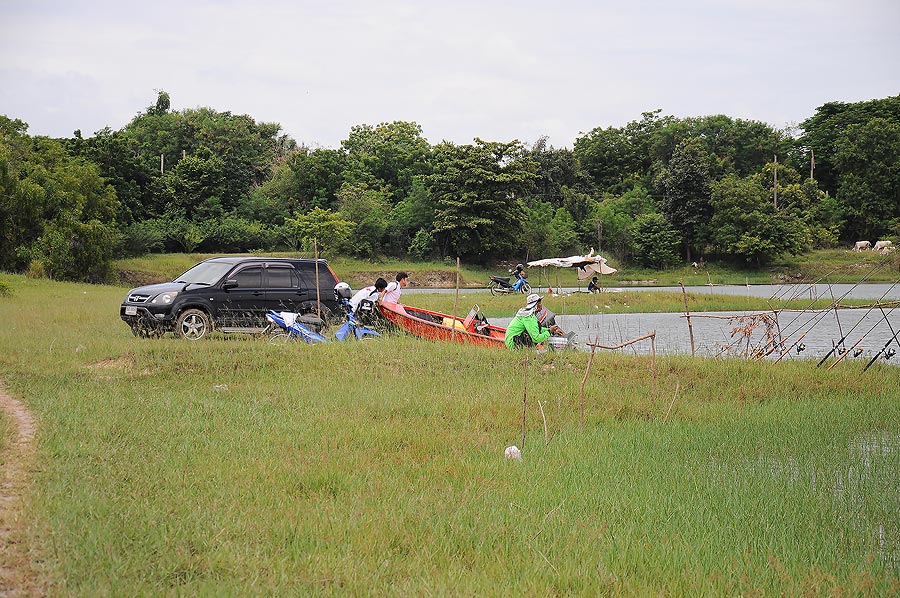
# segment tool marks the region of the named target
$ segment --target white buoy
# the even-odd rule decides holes
[[[519,448],[514,445],[506,447],[505,454],[506,459],[517,460],[521,461],[522,459],[521,452]]]

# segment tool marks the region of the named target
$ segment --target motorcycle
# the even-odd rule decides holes
[[[492,295],[496,295],[517,293],[521,293],[525,294],[530,293],[531,289],[523,272],[517,270],[515,273],[516,280],[514,283],[510,283],[511,277],[502,277],[491,275],[488,287]]]
[[[272,343],[295,340],[303,341],[310,344],[314,343],[327,342],[326,338],[313,329],[322,322],[313,316],[303,316],[290,312],[276,312],[270,309],[266,316],[272,330],[269,339]],[[335,333],[335,338],[339,341],[344,341],[350,339],[361,339],[381,336],[378,332],[359,323],[350,304],[351,291],[348,283],[339,283],[334,287],[335,298],[343,307],[345,314],[345,322]]]
[[[337,340],[342,341],[354,338],[360,340],[368,338],[380,337],[381,335],[373,329],[361,324],[355,315],[348,299],[339,295],[340,301],[344,309],[346,321],[335,333]]]
[[[274,344],[289,341],[302,341],[310,344],[327,342],[326,338],[312,329],[313,325],[312,321],[305,321],[304,317],[292,312],[277,312],[270,309],[265,316],[270,325],[269,342]]]

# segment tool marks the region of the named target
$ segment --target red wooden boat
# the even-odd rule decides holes
[[[382,314],[385,318],[405,331],[416,336],[433,341],[446,341],[492,347],[505,348],[504,342],[506,329],[498,326],[491,325],[478,316],[477,306],[472,308],[467,316],[455,318],[446,314],[409,306],[383,302],[379,307]]]

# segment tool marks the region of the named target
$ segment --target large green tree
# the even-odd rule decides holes
[[[848,232],[856,238],[871,239],[882,236],[893,228],[894,223],[900,221],[900,121],[895,122],[882,118],[873,118],[865,123],[848,126],[845,133],[835,144],[835,164],[841,173],[838,196],[849,208],[849,223]]]
[[[115,222],[118,206],[115,190],[100,177],[97,166],[80,158],[72,158],[61,143],[44,137],[28,137],[26,123],[0,116],[0,269],[19,271],[29,267],[41,270],[48,276],[59,279],[98,282],[106,278],[117,237]]]
[[[691,138],[683,141],[677,146],[667,167],[662,170],[657,180],[657,192],[660,199],[660,210],[683,238],[685,260],[690,262],[697,247],[702,243],[704,231],[712,212],[710,204],[710,157],[703,143],[699,139]]]
[[[808,230],[802,220],[788,210],[775,209],[773,198],[758,174],[740,178],[735,175],[729,175],[712,184],[711,203],[713,211],[709,228],[709,240],[717,254],[758,266],[765,264],[786,253],[797,254],[807,249],[810,242]]]
[[[864,125],[873,119],[879,119],[896,124],[900,123],[900,95],[891,97],[856,103],[830,102],[818,107],[815,114],[801,123],[804,134],[797,142],[804,150],[804,154],[807,164],[810,157],[809,151],[813,152],[815,164],[814,176],[822,189],[831,195],[838,195],[841,177],[847,167],[846,156],[842,159],[838,157],[839,151],[838,146],[843,143],[850,127]]]
[[[434,206],[434,236],[442,255],[463,257],[470,261],[485,263],[491,259],[507,254],[516,248],[524,214],[523,198],[533,187],[536,176],[536,165],[520,142],[487,142],[477,139],[470,145],[440,144],[434,148],[434,174],[429,177]]]
[[[428,174],[428,158],[431,147],[422,134],[421,126],[414,122],[395,121],[388,123],[381,123],[376,126],[366,125],[358,125],[353,127],[348,138],[342,142],[342,148],[347,156],[347,165],[344,175],[345,181],[351,184],[365,183],[372,187],[382,188],[393,205],[409,194],[414,177]]]

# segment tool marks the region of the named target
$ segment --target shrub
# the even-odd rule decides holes
[[[164,248],[167,235],[164,224],[157,220],[149,220],[132,224],[125,228],[122,235],[119,249],[126,255],[135,256],[160,251]]]

